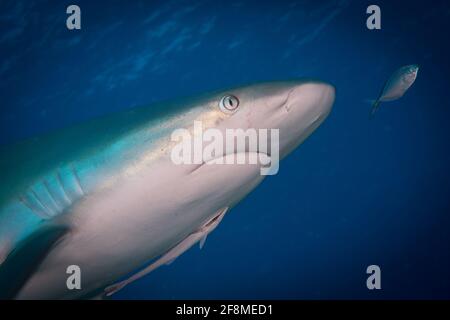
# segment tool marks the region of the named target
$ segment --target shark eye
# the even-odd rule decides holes
[[[226,113],[231,113],[235,112],[239,105],[239,101],[238,98],[232,95],[224,95],[226,96],[222,97],[219,103],[219,106],[222,111]]]

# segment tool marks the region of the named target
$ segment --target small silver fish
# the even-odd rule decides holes
[[[397,100],[403,96],[407,90],[411,87],[415,80],[416,80],[419,68],[419,65],[415,64],[401,67],[393,73],[389,79],[385,84],[381,93],[377,99],[373,102],[372,106],[371,115],[373,116],[378,109],[381,102]]]

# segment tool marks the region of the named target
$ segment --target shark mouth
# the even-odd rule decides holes
[[[258,165],[265,166],[270,164],[271,159],[270,152],[256,152],[258,151],[252,152],[246,151],[238,152],[234,152],[226,153],[226,154],[205,160],[200,164],[195,165],[189,173],[190,174],[194,173],[201,168],[206,165],[220,164],[221,165],[246,165],[250,164],[251,165],[255,165],[260,164]],[[236,160],[240,157],[244,158],[246,162],[242,163]],[[256,161],[253,160],[256,159]]]

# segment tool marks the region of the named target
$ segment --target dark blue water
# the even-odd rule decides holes
[[[21,1],[0,2],[0,143],[5,144],[104,114],[154,102],[250,82],[314,76],[337,86],[337,101],[330,117],[305,143],[282,162],[279,174],[268,178],[229,214],[209,238],[203,250],[192,249],[170,266],[164,266],[118,293],[115,298],[303,298],[450,298],[450,162],[449,47],[448,43],[450,8],[447,1],[376,1],[382,12],[382,30],[370,31],[366,28],[366,8],[373,1],[203,1],[181,2],[159,1],[76,1],[82,12],[82,30],[70,31],[65,28],[66,7],[74,1]],[[374,119],[368,120],[370,107],[364,100],[376,97],[385,81],[396,68],[413,62],[421,65],[417,81],[402,99],[382,105]],[[382,290],[369,291],[366,287],[366,266],[378,264],[382,272]]]

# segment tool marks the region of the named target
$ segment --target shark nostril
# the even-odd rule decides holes
[[[293,89],[289,90],[288,95],[287,93],[286,99],[283,104],[284,108],[287,112],[290,112],[291,109],[291,105],[289,104],[291,95],[292,93],[295,89],[296,88],[291,88]]]

